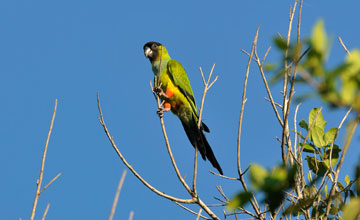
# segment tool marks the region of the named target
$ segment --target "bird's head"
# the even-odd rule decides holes
[[[155,42],[152,41],[145,44],[143,48],[144,50],[144,54],[148,59],[149,57],[150,62],[152,62],[160,60],[160,57],[162,57],[162,59],[167,56],[168,56],[168,53],[166,49],[161,43]]]

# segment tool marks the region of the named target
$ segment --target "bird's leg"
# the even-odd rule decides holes
[[[171,106],[170,103],[168,103],[164,101],[163,101],[161,105],[162,106],[157,109],[157,114],[158,114],[160,118],[162,118],[164,114],[164,112],[167,112],[171,110]]]
[[[161,82],[160,85],[154,87],[153,92],[157,94],[157,96],[161,97],[162,98],[169,98],[169,96],[165,93],[161,87]]]

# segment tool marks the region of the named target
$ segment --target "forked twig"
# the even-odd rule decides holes
[[[61,173],[60,173],[52,179],[40,192],[40,194],[54,182],[57,178],[61,176]]]
[[[185,181],[185,180],[182,176],[178,168],[173,155],[172,152],[167,134],[165,127],[165,123],[164,122],[163,117],[159,117],[163,135],[164,137],[165,142],[171,161],[176,173],[178,178],[188,192],[192,194],[192,191],[188,185]],[[160,108],[161,107],[160,98],[155,94],[154,94],[157,104],[158,108]],[[153,90],[151,82],[150,81],[150,85],[152,89]]]
[[[49,142],[52,130],[55,117],[56,113],[57,105],[57,100],[56,98],[52,117],[46,142],[43,153],[41,166],[39,178],[37,182],[37,186],[36,190],[35,197],[34,201],[30,218],[30,220],[33,220],[35,216],[36,206],[37,208],[38,199],[42,191],[40,191],[43,178],[45,163],[46,156]],[[49,186],[52,182],[48,184]]]
[[[360,120],[360,115],[357,115],[355,119],[352,123],[352,126],[350,130],[347,135],[345,145],[339,161],[336,168],[334,179],[329,196],[328,198],[326,210],[324,217],[324,220],[327,220],[330,210],[332,201],[334,197],[333,195],[335,194],[335,186],[337,185],[339,173],[340,173],[340,169],[344,161],[344,159],[350,145],[352,139]]]
[[[194,211],[181,204],[177,202],[174,203],[176,204],[185,210],[195,215],[196,215],[199,214]],[[204,219],[208,220],[210,219],[202,215],[199,216]]]
[[[241,103],[240,117],[238,127],[237,148],[237,168],[240,181],[245,191],[248,191],[247,186],[242,174],[240,160],[240,143],[242,128],[242,124],[244,109],[246,101],[246,93],[248,77],[250,71],[250,67],[251,61],[253,58],[253,54],[256,53],[256,48],[260,25],[259,25],[256,32],[253,43],[246,70],[245,79],[243,88],[242,105]],[[255,211],[259,219],[262,219],[262,216],[260,214],[259,206],[256,199],[254,195],[252,195],[252,200],[251,198],[250,203]]]
[[[100,116],[98,119],[104,130],[113,148],[116,152],[122,161],[137,178],[148,188],[155,193],[159,195],[172,201],[174,201],[182,203],[194,203],[194,199],[182,199],[171,196],[160,191],[151,185],[137,173],[137,172],[127,161],[118,148],[108,130],[105,122],[103,116],[101,108],[100,103],[99,93],[97,93],[97,100],[98,108]]]
[[[217,75],[214,80],[210,83],[211,77],[213,73],[213,71],[215,67],[215,63],[214,63],[209,74],[207,81],[205,81],[205,78],[201,67],[199,68],[203,80],[204,86],[203,94],[202,96],[201,105],[199,110],[199,114],[198,123],[197,125],[199,130],[201,129],[202,117],[203,110],[205,98],[208,91],[215,82],[217,81],[218,77]],[[196,186],[197,172],[197,164],[198,154],[198,150],[199,149],[195,148],[194,166],[193,185],[193,192],[195,197],[197,194]]]

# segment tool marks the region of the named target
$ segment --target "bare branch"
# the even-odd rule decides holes
[[[48,203],[42,217],[42,220],[45,220],[47,214],[50,206],[50,203]]]
[[[340,159],[337,165],[333,183],[331,189],[327,203],[326,212],[324,216],[324,220],[327,220],[330,210],[332,201],[335,193],[335,187],[337,183],[339,174],[340,173],[340,169],[344,161],[344,159],[350,145],[352,139],[360,120],[360,115],[357,115],[355,119],[351,124],[352,126],[350,130],[347,135],[346,140],[343,151],[341,155]]]
[[[279,114],[277,108],[276,110],[276,105],[273,98],[264,72],[259,58],[257,54],[256,50],[254,50],[254,54],[256,59],[256,62],[258,66],[260,72],[265,86],[267,92],[272,106],[278,120],[281,126],[283,127],[283,122]]]
[[[112,207],[111,212],[109,218],[109,220],[112,220],[115,213],[116,208],[121,189],[123,185],[127,171],[125,169],[122,174],[121,178],[119,182],[115,196]]]
[[[334,143],[338,135],[339,131],[343,124],[346,119],[350,113],[352,109],[352,107],[350,107],[348,111],[346,113],[339,125],[337,129],[336,133],[333,140],[331,144],[329,158],[329,166],[331,171],[333,171],[332,162],[331,164],[332,158],[332,154]]]
[[[299,11],[298,20],[297,35],[297,44],[301,43],[300,42],[300,32],[301,22],[301,18],[302,10],[303,0],[300,1]]]
[[[242,174],[240,160],[240,142],[241,138],[242,124],[243,116],[246,100],[246,95],[247,83],[250,70],[250,66],[252,58],[253,58],[253,54],[256,53],[256,48],[260,25],[259,25],[256,32],[253,43],[247,66],[246,71],[243,89],[242,104],[241,103],[240,117],[238,127],[237,148],[237,168],[240,181],[245,191],[248,191],[247,186]],[[259,219],[263,219],[262,218],[260,214],[259,206],[254,195],[252,195],[253,197],[250,201],[251,204]]]
[[[52,179],[40,192],[40,194],[54,182],[57,178],[61,176],[61,173],[60,173]]]
[[[340,36],[339,35],[338,40],[344,49],[347,53],[349,55],[351,55],[350,51],[349,51],[343,42]]]
[[[266,52],[261,62],[261,66],[263,66],[263,62],[264,63],[267,56],[271,48],[271,47],[270,45]]]
[[[171,196],[160,191],[151,185],[139,175],[133,167],[129,164],[116,145],[106,126],[106,124],[104,120],[100,104],[99,92],[97,95],[97,101],[99,113],[100,114],[99,121],[103,128],[112,146],[122,161],[129,169],[145,186],[158,195],[168,199],[172,201],[174,201],[182,203],[195,203],[194,199],[181,199]]]
[[[199,219],[201,215],[202,209],[200,209],[197,215],[197,216],[196,220],[200,220]]]
[[[132,220],[134,215],[134,211],[131,211],[129,215],[129,216],[128,220]]]
[[[215,65],[215,63],[214,63],[209,74],[207,81],[205,83],[205,78],[201,67],[200,66],[200,70],[204,84],[204,88],[200,107],[199,112],[198,124],[197,125],[199,130],[201,129],[202,117],[202,116],[204,105],[205,98],[207,93],[211,86],[215,83],[218,78],[217,76],[211,84],[209,84],[210,82],[211,76],[212,76]],[[193,185],[193,196],[196,197],[197,195],[196,188],[197,170],[197,164],[198,154],[198,150],[199,149],[195,148],[194,166]]]
[[[181,204],[177,202],[174,203],[176,204],[187,211],[195,215],[196,215],[199,214],[194,211]],[[204,219],[210,219],[202,215],[199,216]]]
[[[30,220],[33,220],[35,216],[36,206],[37,208],[38,199],[40,195],[40,191],[43,178],[44,169],[45,165],[45,161],[49,142],[52,130],[55,117],[56,113],[57,105],[57,100],[56,98],[52,117],[49,130],[44,149],[41,166],[39,178],[37,182],[37,185],[35,197],[31,214]]]

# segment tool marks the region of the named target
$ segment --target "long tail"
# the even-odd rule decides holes
[[[214,168],[216,168],[219,172],[219,173],[223,175],[222,169],[221,168],[203,132],[203,130],[209,132],[209,129],[203,122],[200,130],[198,127],[195,119],[193,117],[193,120],[191,120],[191,123],[186,123],[182,121],[181,121],[185,131],[191,143],[194,147],[195,148],[197,147],[203,159],[204,160],[208,159]]]

